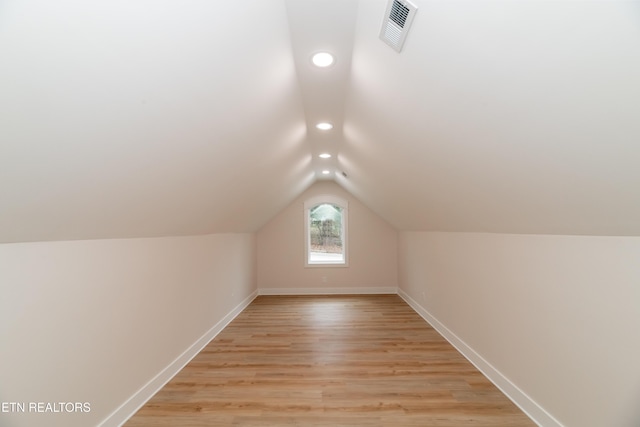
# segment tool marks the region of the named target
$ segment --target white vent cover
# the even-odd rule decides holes
[[[390,0],[386,11],[385,16],[380,33],[380,38],[386,43],[397,51],[400,52],[405,41],[409,29],[418,8],[407,0]]]

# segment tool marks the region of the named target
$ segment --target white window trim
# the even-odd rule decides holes
[[[333,195],[319,195],[306,200],[304,204],[305,242],[305,267],[315,268],[318,267],[326,268],[339,267],[349,267],[348,246],[348,201]],[[310,263],[309,260],[311,250],[310,232],[309,228],[310,222],[310,212],[311,208],[324,203],[332,204],[342,208],[342,229],[344,262]]]

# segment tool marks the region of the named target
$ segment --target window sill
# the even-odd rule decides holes
[[[307,263],[305,264],[305,268],[333,268],[348,267],[348,263],[344,262],[345,263]]]

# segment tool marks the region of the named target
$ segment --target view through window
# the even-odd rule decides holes
[[[310,252],[309,261],[313,263],[344,263],[342,223],[342,208],[332,204],[322,204],[316,206],[310,210]]]
[[[346,215],[347,203],[341,200],[331,200],[326,198],[321,199],[315,198],[305,203],[307,246],[307,265],[346,265],[347,256],[346,247]]]

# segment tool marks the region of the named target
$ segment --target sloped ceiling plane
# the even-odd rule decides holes
[[[238,2],[109,1],[59,0],[0,3],[0,242],[136,237],[255,231],[318,179],[333,179],[398,229],[553,234],[640,235],[640,8],[637,2],[414,0],[418,9],[400,54],[378,38],[388,3],[384,0],[253,0]],[[333,53],[336,63],[323,69],[312,66],[311,54],[321,51]],[[322,132],[314,127],[320,121],[332,122],[333,129]]]

